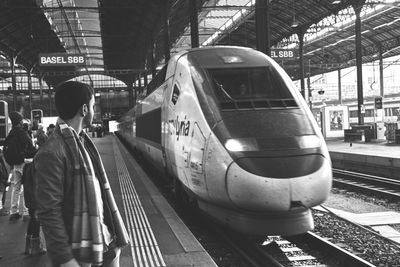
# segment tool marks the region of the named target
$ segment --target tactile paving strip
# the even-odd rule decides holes
[[[133,267],[153,267],[166,266],[158,245],[142,205],[121,154],[115,140],[113,140],[113,147],[115,160],[121,189],[124,208],[127,219],[127,226],[131,241],[131,249],[133,260]]]

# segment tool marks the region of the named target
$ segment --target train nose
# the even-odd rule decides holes
[[[272,211],[285,211],[293,208],[304,207],[308,208],[322,203],[327,197],[331,188],[332,175],[330,161],[321,156],[321,167],[311,173],[301,176],[293,176],[289,178],[270,177],[260,176],[249,172],[243,169],[237,163],[232,163],[227,171],[227,190],[229,198],[237,207],[254,211],[261,211],[265,210]]]

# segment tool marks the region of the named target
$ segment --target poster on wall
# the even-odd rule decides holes
[[[349,128],[349,123],[348,106],[326,106],[322,108],[322,128],[323,134],[325,138],[338,137],[344,137],[344,130]]]
[[[330,131],[334,131],[343,130],[343,123],[342,125],[343,117],[343,110],[331,110],[329,111],[330,127]]]

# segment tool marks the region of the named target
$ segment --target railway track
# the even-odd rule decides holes
[[[337,267],[344,266],[375,266],[323,239],[312,233],[308,233],[304,235],[292,237],[266,237],[266,240],[255,239],[230,231],[218,224],[216,224],[207,217],[198,213],[187,207],[181,207],[175,203],[170,187],[164,183],[160,183],[161,179],[154,179],[154,181],[186,224],[214,259],[218,265],[222,267],[229,266],[241,266],[258,267],[269,266],[273,267],[306,266],[314,266],[312,267],[325,266]],[[158,174],[152,172],[152,168],[147,168],[143,166],[153,179]]]
[[[222,243],[230,247],[241,259],[242,266],[257,267],[267,266],[276,267],[300,266],[305,267],[309,266],[316,267],[328,266],[335,267],[347,266],[362,267],[372,267],[374,265],[351,253],[312,232],[308,232],[302,235],[288,237],[276,236],[269,236],[264,240],[256,239],[233,232],[211,222],[205,218],[202,219],[206,220],[201,223],[202,227],[207,227],[214,237],[222,241]]]
[[[379,195],[389,199],[396,200],[400,200],[400,181],[392,179],[371,175],[342,170],[337,169],[333,169],[333,174],[334,178],[333,181],[334,185],[342,186],[348,188],[367,193],[371,193]]]
[[[188,207],[183,207],[175,203],[173,206],[181,218],[215,260],[220,267],[231,266],[262,267],[268,266],[275,267],[308,266],[317,267],[328,266],[332,267],[353,266],[369,267],[374,266],[361,258],[332,243],[328,240],[320,237],[316,234],[311,232],[301,235],[288,237],[276,236],[270,236],[263,238],[255,238],[237,233],[230,230],[215,222],[205,215],[200,212]],[[222,250],[227,250],[229,253],[221,253]],[[235,261],[235,264],[230,264],[229,261]],[[227,257],[227,259],[220,259],[223,257]],[[233,259],[228,259],[233,255]]]
[[[322,262],[325,264],[321,266],[350,266],[369,267],[376,266],[345,250],[325,239],[310,231],[302,235],[290,237],[287,237],[287,240],[293,244],[298,248],[307,248],[313,253],[317,252],[324,254]],[[306,265],[300,265],[303,266],[308,266]]]

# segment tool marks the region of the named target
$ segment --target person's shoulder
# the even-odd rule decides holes
[[[54,133],[48,137],[46,135],[47,139],[46,142],[41,146],[38,152],[39,153],[57,153],[61,151],[64,151],[65,144],[63,141],[61,136],[56,133]]]
[[[13,130],[13,134],[14,134],[20,138],[25,138],[26,136],[29,137],[28,131],[27,133],[22,127],[14,127]]]

